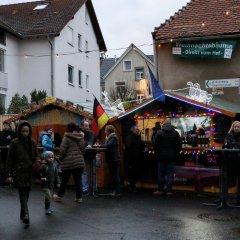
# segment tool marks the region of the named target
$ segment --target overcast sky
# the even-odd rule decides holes
[[[155,27],[157,27],[176,12],[188,3],[191,0],[92,0],[104,39],[108,50],[106,54],[109,57],[120,56],[131,43],[135,44],[137,46],[146,54],[153,54],[152,42],[153,43],[151,32],[153,32]],[[0,0],[0,5],[20,2],[27,2],[27,0]],[[119,48],[125,48],[121,50],[115,50]],[[30,0],[34,2],[38,0]]]

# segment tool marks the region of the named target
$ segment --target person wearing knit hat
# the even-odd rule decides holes
[[[47,215],[51,215],[53,211],[52,210],[51,205],[51,201],[53,194],[53,189],[56,181],[57,185],[61,184],[60,183],[60,180],[57,171],[57,169],[53,163],[54,163],[54,153],[51,151],[46,151],[44,152],[43,153],[43,159],[41,164],[40,173],[40,179],[42,182],[42,188],[44,193],[45,199],[45,214]]]

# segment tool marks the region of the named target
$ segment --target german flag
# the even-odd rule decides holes
[[[96,134],[94,135],[98,136],[99,132],[107,123],[109,119],[108,115],[106,113],[101,105],[96,98],[94,99],[93,112],[92,127],[92,131]]]

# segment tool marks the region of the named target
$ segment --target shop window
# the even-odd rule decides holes
[[[136,80],[140,80],[144,78],[144,68],[142,67],[138,67],[140,68],[136,68],[135,71],[135,78]]]
[[[68,82],[69,84],[73,84],[73,75],[74,67],[70,65],[68,65]]]
[[[132,61],[130,60],[126,60],[124,61],[123,62],[123,71],[131,71],[132,69]]]

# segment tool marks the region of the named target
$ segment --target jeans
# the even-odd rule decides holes
[[[58,194],[59,197],[63,197],[64,193],[65,193],[68,182],[71,175],[73,175],[73,178],[75,186],[76,194],[76,198],[82,198],[82,179],[81,177],[83,169],[81,168],[77,168],[79,169],[72,169],[62,170],[62,181],[59,189]]]
[[[166,163],[162,162],[158,162],[158,187],[159,191],[164,191],[165,184],[166,186],[166,192],[172,192],[172,187],[174,180],[175,164],[174,162]]]
[[[96,160],[95,158],[91,160],[86,160],[85,163],[85,167],[83,171],[82,178],[82,188],[83,192],[88,192],[90,190],[91,193],[93,193],[97,191],[96,173]]]
[[[28,206],[28,202],[30,191],[30,187],[18,187],[19,196],[21,209],[21,215],[28,215],[29,213]]]

